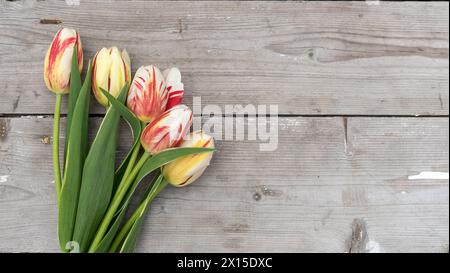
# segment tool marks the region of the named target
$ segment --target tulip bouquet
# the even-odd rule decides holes
[[[56,35],[45,57],[44,77],[47,88],[56,94],[54,118],[52,151],[58,209],[58,234],[61,251],[66,252],[133,252],[144,216],[151,202],[169,184],[178,187],[186,186],[201,176],[211,160],[214,149],[214,139],[200,130],[189,134],[192,121],[192,111],[185,105],[181,104],[184,92],[180,71],[176,68],[171,68],[162,72],[154,65],[140,67],[131,81],[131,63],[127,52],[114,47],[101,49],[89,63],[84,81],[80,77],[83,65],[83,51],[79,34],[75,30],[63,28]],[[117,142],[120,119],[124,119],[129,125],[133,132],[132,147],[116,169],[116,156]],[[90,93],[91,89],[97,101],[106,108],[106,113],[92,143],[88,143]],[[63,164],[61,165],[59,155],[60,114],[62,95],[69,93],[66,123]],[[145,194],[127,220],[125,214],[140,182],[148,174],[153,174],[153,180],[145,190]]]

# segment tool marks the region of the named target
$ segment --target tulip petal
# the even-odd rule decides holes
[[[109,90],[108,88],[109,93],[115,97],[117,97],[122,87],[126,80],[126,70],[124,66],[124,63],[122,59],[122,55],[120,51],[115,47],[113,47],[110,52],[111,66],[110,65],[109,80]]]
[[[165,81],[163,75],[157,67],[150,65],[151,66],[140,67],[137,71],[131,84],[128,96],[127,103],[128,108],[143,122],[150,122],[156,118],[165,111],[168,98]]]
[[[205,153],[201,154],[198,154],[186,156],[178,159],[166,165],[162,169],[162,173],[169,183],[177,187],[185,186],[193,182],[202,175],[205,170],[209,165],[213,155],[213,153]],[[214,139],[202,131],[196,131],[187,136],[180,147],[203,147],[214,148]]]
[[[143,131],[141,137],[141,143],[145,150],[151,154],[155,154],[165,149],[178,146],[186,135],[187,134],[192,123],[192,111],[185,105],[178,105],[168,110],[162,114],[156,119],[151,122]]]
[[[178,68],[174,67],[175,68],[166,69],[163,73],[166,83],[166,87],[168,94],[168,101],[166,106],[166,110],[168,110],[172,108],[177,105],[181,104],[183,98],[184,92],[184,86],[182,82],[181,81],[181,74]]]
[[[99,103],[106,107],[108,106],[108,101],[105,96],[101,93],[100,88],[102,88],[109,91],[109,84],[110,86],[109,79],[110,69],[112,61],[111,62],[111,57],[107,48],[102,48],[96,55],[93,62],[93,92],[96,98]]]

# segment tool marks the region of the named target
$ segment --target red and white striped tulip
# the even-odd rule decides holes
[[[92,67],[92,90],[98,102],[107,108],[109,104],[108,100],[102,92],[101,88],[107,91],[112,95],[117,98],[125,83],[131,79],[131,67],[129,55],[126,50],[121,51],[116,47],[112,47],[108,49],[103,47],[99,52],[97,52],[93,60]]]
[[[200,177],[209,165],[213,155],[213,152],[203,153],[190,155],[179,158],[169,163],[162,168],[162,173],[166,180],[174,186],[179,187],[185,186],[190,184]],[[214,139],[202,131],[197,131],[190,133],[179,147],[214,148]]]
[[[168,92],[168,100],[167,104],[166,109],[167,110],[179,104],[181,104],[183,98],[184,92],[184,86],[182,82],[181,81],[181,74],[178,68],[175,67],[164,70],[163,73],[165,79],[167,92]]]
[[[141,144],[147,152],[153,155],[168,148],[176,147],[181,144],[184,138],[187,134],[192,123],[192,111],[185,105],[178,105],[168,110],[155,119],[149,124],[146,127],[143,131],[141,137]]]
[[[78,33],[73,29],[63,28],[57,32],[46,54],[44,66],[44,78],[47,88],[51,91],[58,94],[69,93],[69,85],[73,51],[75,47],[77,49],[78,59],[78,68],[81,73],[83,65],[83,55],[81,41]]]
[[[156,119],[159,115],[165,111],[168,99],[168,95],[164,78],[162,74],[158,68],[152,65],[148,66],[140,67],[137,71],[132,82],[128,93],[127,104],[128,108],[137,116],[137,118],[143,122],[150,122]]]

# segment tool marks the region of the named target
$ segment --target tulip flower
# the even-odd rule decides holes
[[[183,98],[184,92],[184,86],[182,82],[181,81],[181,74],[178,68],[174,67],[175,68],[166,69],[163,73],[165,79],[167,92],[168,92],[168,100],[166,108],[166,110],[168,110],[177,105],[181,103]]]
[[[190,184],[200,177],[208,166],[212,158],[213,152],[203,153],[190,155],[179,158],[166,165],[162,169],[162,173],[165,179],[172,185],[178,187],[186,186]],[[195,131],[188,136],[179,147],[214,148],[214,139],[202,131]]]
[[[140,120],[147,123],[152,121],[165,111],[168,99],[168,94],[166,88],[166,84],[163,75],[157,67],[150,65],[151,66],[140,67],[136,73],[130,87],[127,100],[127,106],[137,117]]]
[[[81,71],[83,66],[83,55],[81,41],[79,35],[74,29],[63,28],[58,31],[53,40],[51,45],[48,50],[45,58],[44,69],[44,78],[47,88],[51,91],[57,94],[64,94],[69,92],[69,84],[71,68],[71,64],[74,48],[77,48],[78,58],[78,63],[79,71]]]
[[[144,149],[149,153],[153,155],[167,148],[176,147],[181,143],[188,132],[192,122],[192,111],[185,105],[178,105],[163,113],[156,119],[151,122],[143,131],[141,137],[141,143]]]
[[[117,98],[125,83],[131,79],[130,57],[125,49],[121,53],[117,47],[112,47],[108,49],[103,47],[99,52],[97,52],[93,60],[92,74],[92,90],[98,102],[105,107],[108,107],[109,103],[107,98],[103,94],[100,89],[101,88],[107,91],[112,95]]]
[[[74,67],[78,66],[78,75],[81,71],[83,66],[83,54],[81,41],[78,33],[74,29],[62,28],[56,34],[46,54],[44,64],[44,80],[48,89],[56,94],[56,99],[54,111],[53,138],[52,152],[56,191],[59,200],[60,193],[62,185],[61,178],[61,174],[59,158],[59,141],[60,119],[60,112],[62,97],[62,95],[70,91],[70,83],[72,64],[72,60]],[[75,61],[74,56],[78,56]]]

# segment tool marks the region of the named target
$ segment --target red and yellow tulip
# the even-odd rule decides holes
[[[165,112],[155,119],[149,124],[146,127],[143,131],[141,137],[141,144],[147,152],[153,155],[165,149],[178,146],[187,134],[192,123],[192,111],[185,105],[178,105]]]
[[[101,91],[102,88],[107,91],[116,98],[119,94],[125,83],[131,79],[131,68],[129,55],[126,50],[121,51],[116,47],[112,47],[108,49],[103,47],[99,52],[97,52],[93,60],[92,67],[92,90],[98,102],[107,108],[109,104],[107,99]]]
[[[58,94],[69,93],[69,85],[73,52],[74,48],[76,48],[78,56],[78,63],[79,71],[81,71],[83,66],[83,55],[81,41],[78,33],[73,29],[63,28],[57,32],[46,54],[44,66],[44,78],[47,88],[51,91]]]
[[[168,93],[166,89],[166,84],[163,75],[157,67],[150,65],[151,66],[140,67],[137,71],[132,82],[128,93],[127,104],[128,108],[143,122],[150,122],[156,119],[159,115],[165,111],[168,99]]]
[[[203,153],[190,155],[179,158],[162,167],[162,174],[167,181],[174,186],[179,187],[185,186],[190,184],[200,177],[209,165],[213,155],[213,151],[208,153]],[[187,136],[186,138],[180,146],[181,147],[208,148],[214,148],[214,139],[202,131],[196,131]]]

